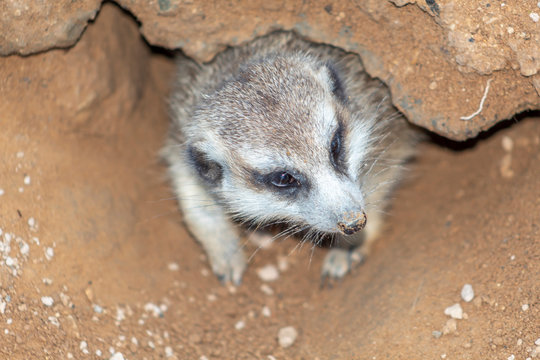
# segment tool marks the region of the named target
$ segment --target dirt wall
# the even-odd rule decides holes
[[[147,1],[117,0],[119,4],[135,16],[140,23],[140,31],[149,43],[171,49],[181,49],[188,55],[200,61],[208,61],[226,46],[239,44],[276,29],[294,30],[314,41],[329,43],[360,54],[369,73],[383,80],[391,89],[394,103],[412,122],[451,139],[462,140],[475,137],[478,133],[522,111],[540,108],[540,21],[540,9],[535,2],[469,1],[434,0],[420,1],[393,0],[389,1],[271,1],[219,2],[171,0]],[[73,2],[68,0],[56,1],[46,5],[28,1],[4,1],[0,8],[5,15],[0,22],[0,55],[29,54],[57,47],[68,47],[75,43],[89,21],[94,18],[101,5],[100,1]]]

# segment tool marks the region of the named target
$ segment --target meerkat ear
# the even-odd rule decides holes
[[[189,146],[187,152],[188,150],[188,158],[193,167],[194,166],[201,178],[209,184],[215,186],[219,184],[222,179],[223,175],[223,167],[217,162],[212,160],[203,152],[199,150],[192,146]]]
[[[345,103],[346,99],[345,91],[343,82],[339,74],[339,72],[335,64],[330,62],[326,62],[325,66],[327,70],[331,87],[332,92],[340,102]]]

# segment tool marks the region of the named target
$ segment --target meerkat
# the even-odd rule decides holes
[[[179,60],[175,86],[171,99],[172,121],[167,141],[162,153],[168,164],[170,178],[188,229],[204,248],[213,271],[222,282],[240,283],[246,266],[246,258],[240,242],[242,224],[254,227],[278,222],[288,224],[291,233],[302,232],[307,239],[314,241],[330,236],[334,245],[324,259],[321,274],[323,278],[341,278],[366,256],[370,245],[380,232],[383,221],[383,215],[393,189],[402,176],[402,164],[413,155],[415,138],[413,129],[391,104],[389,92],[383,84],[367,75],[358,56],[328,45],[311,43],[290,32],[275,32],[241,46],[227,49],[208,64],[200,65],[186,58]]]

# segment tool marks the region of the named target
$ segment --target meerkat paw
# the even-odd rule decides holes
[[[342,278],[354,268],[358,266],[364,262],[365,257],[360,248],[347,249],[337,248],[330,249],[323,261],[321,276],[321,286],[324,286],[327,279],[338,280]]]
[[[219,280],[220,282],[225,283],[231,282],[236,285],[240,285],[241,283],[243,274],[247,264],[245,256],[242,250],[240,248],[228,256],[221,254],[217,256],[209,256],[209,260],[211,265],[212,270]]]

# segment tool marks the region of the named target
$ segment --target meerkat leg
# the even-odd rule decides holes
[[[363,263],[370,251],[371,245],[378,236],[382,226],[382,217],[379,213],[368,216],[368,222],[365,229],[361,232],[352,236],[340,236],[335,247],[330,249],[324,259],[321,272],[321,281],[324,286],[325,279],[340,279],[356,267]]]
[[[237,228],[228,218],[222,209],[200,184],[200,180],[193,175],[188,168],[181,169],[177,168],[173,177],[175,190],[184,216],[184,221],[192,235],[200,242],[206,252],[212,269],[220,281],[225,282],[231,281],[236,284],[240,284],[246,265],[246,260],[243,252],[239,245],[239,232]]]

